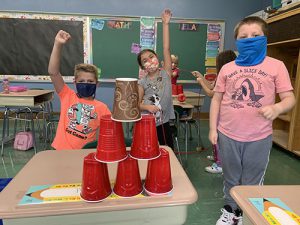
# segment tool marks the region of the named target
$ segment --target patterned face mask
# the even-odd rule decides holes
[[[151,73],[156,72],[159,67],[159,62],[157,58],[158,57],[153,57],[153,58],[148,60],[144,65],[144,67],[146,71],[146,72]]]

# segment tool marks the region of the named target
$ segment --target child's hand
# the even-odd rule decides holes
[[[55,42],[57,42],[61,44],[64,44],[68,42],[71,37],[72,36],[68,33],[62,30],[60,30],[57,34],[55,38]]]
[[[155,113],[161,110],[160,109],[158,106],[152,105],[147,105],[147,111],[149,111],[151,113]]]
[[[210,142],[214,145],[217,144],[218,136],[218,134],[216,130],[210,130],[209,133],[209,138]]]
[[[172,16],[171,10],[169,9],[165,9],[162,13],[161,18],[162,16],[162,21],[164,24],[168,24],[169,23]]]
[[[195,78],[199,78],[203,79],[204,78],[202,74],[198,71],[193,71],[191,72],[192,74]]]
[[[275,105],[270,105],[262,107],[259,111],[259,113],[267,119],[269,120],[273,120],[278,117],[280,113],[280,109]]]

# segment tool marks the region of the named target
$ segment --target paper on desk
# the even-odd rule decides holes
[[[45,185],[31,186],[25,194],[19,203],[19,205],[30,205],[35,204],[54,203],[71,202],[75,202],[84,201],[80,196],[81,187],[81,183],[70,183],[68,184]],[[133,198],[150,197],[147,193],[143,192],[142,193],[133,197]],[[115,195],[117,194],[112,193],[107,199],[117,199],[122,197]],[[170,192],[164,196],[172,196],[172,192]],[[114,187],[114,182],[111,182],[111,186]]]
[[[262,215],[267,221],[269,224],[276,225],[300,225],[300,217],[296,214],[284,203],[278,198],[249,198],[249,200]]]

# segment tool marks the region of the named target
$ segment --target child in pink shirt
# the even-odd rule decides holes
[[[48,71],[53,84],[61,102],[61,107],[60,118],[55,138],[51,146],[57,150],[81,149],[86,144],[97,139],[96,135],[100,124],[100,117],[107,114],[110,114],[108,107],[102,102],[95,100],[95,93],[98,81],[97,80],[97,69],[94,65],[86,64],[80,64],[76,65],[74,74],[77,93],[76,93],[66,85],[60,72],[60,64],[61,50],[64,44],[68,42],[71,37],[67,32],[60,30],[56,35],[54,44],[49,63]]]
[[[236,58],[236,54],[231,50],[226,50],[224,51],[219,53],[216,58],[216,66],[217,74],[218,74],[223,66],[228,63],[235,60]],[[213,89],[215,85],[216,80],[212,81],[207,81],[201,73],[197,71],[193,71],[192,74],[196,77],[199,84],[203,89],[206,95],[210,97],[213,97],[214,93]],[[213,156],[209,156],[206,158],[214,160],[215,162],[210,166],[205,167],[205,171],[215,174],[223,172],[221,164],[221,160],[219,155],[218,152],[218,146],[214,144],[213,149]]]
[[[219,225],[242,224],[241,211],[230,195],[230,189],[237,185],[262,185],[272,145],[272,121],[279,115],[288,111],[295,105],[295,99],[288,72],[283,62],[270,57],[266,56],[267,42],[267,25],[265,21],[258,17],[247,17],[240,22],[236,27],[235,32],[236,43],[239,54],[235,61],[229,63],[223,66],[218,76],[214,91],[214,95],[211,102],[210,115],[210,127],[209,138],[212,144],[218,144],[220,152],[223,170],[225,202],[221,217],[216,224]],[[275,94],[279,94],[280,101],[275,104]]]

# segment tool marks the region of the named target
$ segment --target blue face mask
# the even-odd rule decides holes
[[[236,44],[239,55],[237,57],[235,61],[237,65],[242,66],[252,66],[260,64],[264,59],[266,55],[267,47],[267,40],[266,36],[259,36],[252,38],[248,38],[236,40]]]
[[[77,93],[80,98],[85,97],[89,97],[93,96],[94,97],[96,90],[96,84],[92,83],[76,83],[76,85]]]

